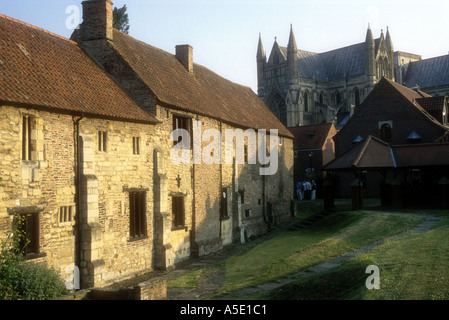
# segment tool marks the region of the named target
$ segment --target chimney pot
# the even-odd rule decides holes
[[[187,44],[183,45],[177,45],[176,48],[176,56],[177,58],[187,70],[189,73],[193,73],[193,50],[192,46],[191,46]]]

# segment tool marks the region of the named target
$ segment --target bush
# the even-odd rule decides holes
[[[18,246],[17,233],[12,232],[9,237],[2,241],[0,249],[0,300],[15,300],[19,299],[26,300],[44,300],[49,299],[66,294],[67,290],[64,282],[54,268],[50,268],[45,264],[39,264],[24,260],[21,254],[22,250]]]

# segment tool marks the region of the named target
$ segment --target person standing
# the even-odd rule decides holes
[[[298,200],[302,200],[303,199],[302,194],[302,184],[299,180],[296,184],[296,192]]]
[[[315,200],[316,198],[316,184],[314,180],[312,180],[311,185],[312,189],[311,194],[311,200]]]

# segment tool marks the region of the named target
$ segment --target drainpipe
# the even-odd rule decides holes
[[[81,241],[80,237],[81,207],[81,199],[80,195],[81,187],[81,181],[80,158],[80,154],[79,149],[80,145],[79,141],[80,137],[80,123],[84,118],[84,113],[77,119],[73,118],[74,126],[74,149],[75,171],[75,193],[76,211],[75,218],[76,216],[75,225],[75,264],[78,268],[80,270],[81,252]],[[80,289],[82,287],[81,281],[81,276],[79,271],[80,280],[79,278]]]

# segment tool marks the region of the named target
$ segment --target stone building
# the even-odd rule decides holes
[[[8,230],[16,215],[27,214],[33,226],[29,234],[33,249],[27,257],[42,259],[63,272],[75,266],[79,268],[81,287],[103,286],[118,279],[154,269],[171,269],[179,261],[213,252],[234,241],[242,241],[262,233],[291,216],[290,203],[293,193],[293,137],[251,89],[228,81],[204,67],[193,62],[192,46],[179,45],[174,55],[148,45],[112,28],[112,2],[108,0],[83,1],[83,24],[70,40],[4,16],[0,17],[2,40],[0,51],[0,136],[0,224],[2,232]]]
[[[338,130],[343,127],[353,113],[355,107],[363,101],[382,77],[386,77],[410,88],[418,87],[432,95],[449,95],[449,55],[435,58],[422,60],[420,55],[412,54],[394,50],[392,38],[388,29],[385,36],[382,30],[379,38],[375,39],[369,26],[364,42],[321,53],[309,52],[298,48],[292,27],[287,47],[283,47],[275,40],[268,58],[265,52],[260,35],[257,53],[258,94],[286,126],[307,125],[325,123],[334,123]]]

